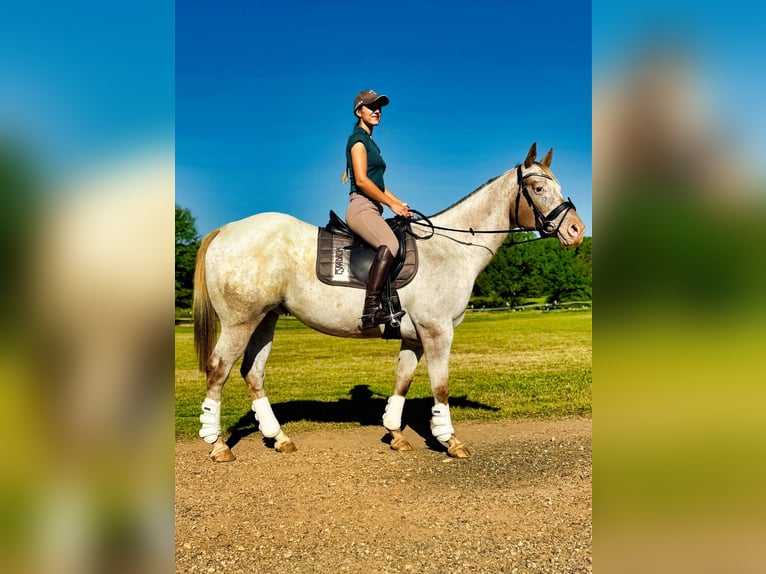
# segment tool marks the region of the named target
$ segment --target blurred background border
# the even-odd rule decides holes
[[[0,570],[7,572],[171,571],[173,546],[172,284],[174,3],[162,0],[119,4],[84,2],[7,5],[0,26],[0,223],[3,242],[2,427],[7,440],[1,476]],[[764,222],[765,102],[761,11],[754,5],[737,1],[716,7],[695,3],[630,2],[617,4],[593,2],[593,215],[600,239],[593,262],[600,305],[594,316],[594,561],[596,572],[756,572],[764,565],[764,366],[764,259],[761,246]]]

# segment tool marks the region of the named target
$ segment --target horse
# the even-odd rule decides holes
[[[277,421],[264,388],[265,369],[279,316],[287,312],[314,330],[332,336],[358,338],[382,338],[385,326],[361,330],[364,290],[326,284],[316,279],[317,227],[289,215],[274,212],[257,214],[225,225],[204,237],[198,250],[195,274],[193,309],[195,346],[201,372],[206,372],[207,392],[202,407],[200,437],[213,447],[209,454],[215,463],[236,460],[222,435],[220,422],[222,391],[234,363],[243,357],[240,371],[253,399],[251,407],[263,437],[272,439],[274,450],[285,453],[298,450]],[[492,179],[450,207],[427,219],[431,228],[430,239],[418,242],[419,267],[412,281],[397,291],[402,309],[406,311],[399,324],[401,340],[393,394],[388,398],[382,418],[392,449],[403,452],[414,449],[402,433],[401,420],[405,399],[419,361],[425,353],[433,399],[431,432],[453,458],[469,458],[473,454],[455,435],[449,408],[449,358],[455,328],[463,320],[476,277],[489,264],[512,228],[536,230],[544,237],[556,237],[563,246],[580,244],[586,229],[573,204],[563,199],[560,185],[550,169],[552,147],[540,162],[535,161],[537,152],[534,142],[522,164]],[[220,334],[216,342],[216,322],[220,322]]]

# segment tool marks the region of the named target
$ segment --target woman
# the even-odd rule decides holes
[[[346,150],[347,172],[350,182],[350,201],[346,214],[346,222],[352,230],[378,251],[376,255],[367,278],[365,303],[362,318],[362,328],[367,329],[403,316],[405,312],[401,311],[393,315],[386,311],[381,304],[382,289],[399,248],[398,240],[382,216],[384,204],[396,215],[408,217],[412,216],[407,204],[403,202],[385,187],[383,176],[386,166],[379,148],[372,138],[374,127],[380,123],[383,106],[389,104],[389,97],[366,89],[357,95],[354,102],[354,113],[359,119],[347,143]]]

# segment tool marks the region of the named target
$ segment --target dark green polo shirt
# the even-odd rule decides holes
[[[385,188],[383,175],[386,168],[386,164],[381,155],[379,147],[377,145],[362,127],[356,126],[349,138],[347,143],[346,150],[347,168],[350,182],[350,192],[356,192],[364,195],[362,191],[357,189],[353,172],[351,156],[351,148],[358,142],[362,142],[366,148],[367,154],[367,177],[371,180],[384,192]]]

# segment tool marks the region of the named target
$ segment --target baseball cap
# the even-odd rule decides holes
[[[374,90],[362,90],[356,97],[354,103],[354,113],[362,105],[370,106],[375,103],[379,103],[381,107],[389,104],[389,98],[385,95],[378,95]]]

